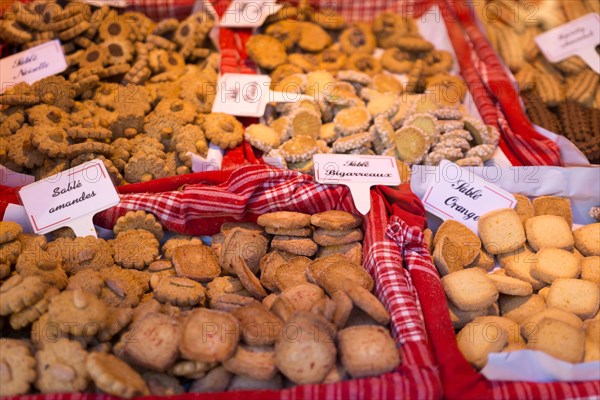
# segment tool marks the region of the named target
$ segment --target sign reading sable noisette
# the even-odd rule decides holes
[[[502,208],[514,208],[517,202],[512,194],[478,177],[474,173],[451,162],[443,160],[438,167],[431,167],[436,179],[431,183],[422,200],[426,210],[445,220],[452,219],[462,223],[478,234],[478,221],[483,214]]]
[[[42,79],[59,73],[67,69],[67,65],[63,50],[59,40],[54,40],[2,59],[0,61],[0,94],[18,83],[23,82],[31,84]]]
[[[93,160],[45,179],[23,187],[19,193],[22,203],[26,210],[28,219],[34,232],[38,234],[44,234],[65,226],[71,227],[78,236],[96,235],[92,220],[95,214],[119,203],[119,197],[102,161]]]
[[[327,184],[342,184],[348,186],[352,195],[357,210],[364,215],[370,210],[370,187],[377,185],[397,186],[401,183],[400,177],[395,157],[360,155],[326,154],[315,154],[313,157],[314,163],[315,177],[317,182]]]

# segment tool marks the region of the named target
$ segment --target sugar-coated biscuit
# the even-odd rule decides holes
[[[531,201],[528,197],[518,194],[514,194],[514,196],[517,201],[517,203],[515,207],[515,211],[518,215],[524,226],[526,220],[534,216],[534,209],[533,205]]]
[[[585,333],[580,329],[578,329],[567,323],[560,320],[549,318],[543,318],[538,324],[537,329],[537,333],[534,338],[536,340],[529,340],[528,344],[528,348],[532,350],[540,350],[558,359],[572,363],[578,363],[583,360],[585,348]]]
[[[571,227],[573,222],[571,207],[571,201],[566,198],[555,196],[541,196],[533,199],[533,207],[535,216],[544,215],[556,215],[564,218]]]
[[[514,321],[520,323],[531,315],[543,311],[546,307],[544,300],[541,296],[534,294],[527,296],[512,296],[504,295],[500,297],[499,302],[501,315]]]
[[[580,273],[580,262],[574,254],[565,250],[554,248],[542,248],[536,255],[537,261],[531,265],[531,275],[535,278],[550,284],[555,280],[559,278],[577,278]]]
[[[573,234],[570,227],[565,219],[561,217],[553,215],[541,215],[528,219],[525,224],[525,229],[528,242],[535,251],[539,251],[541,248],[546,247],[560,248],[566,250],[573,250],[574,242]]]
[[[581,265],[581,279],[593,282],[600,286],[600,256],[593,256],[589,257],[582,258]]]
[[[508,295],[523,296],[531,295],[533,293],[533,289],[531,283],[501,274],[488,274],[489,277],[494,283],[499,292],[499,293]]]
[[[457,343],[459,349],[467,361],[477,369],[483,368],[487,362],[488,355],[493,352],[500,352],[508,343],[509,334],[506,330],[495,324],[491,329],[491,320],[486,319],[489,317],[479,317],[465,326],[457,335]]]
[[[498,299],[499,294],[493,282],[482,269],[474,268],[470,268],[452,273],[442,278],[442,283],[447,295],[458,308],[465,311],[473,311],[488,307]]]
[[[478,227],[479,235],[484,246],[487,251],[492,254],[500,254],[516,250],[523,246],[526,240],[525,233],[520,218],[514,209],[507,208],[505,209],[499,209],[485,214],[481,216],[478,222]]]
[[[547,296],[547,304],[550,306],[565,309],[575,314],[584,320],[592,318],[599,311],[600,299],[600,292],[597,285],[589,281],[578,279],[557,279],[552,284]]]
[[[573,234],[575,242],[575,247],[585,256],[600,256],[600,222],[591,224],[579,228],[574,231]]]
[[[539,323],[541,320],[546,318],[560,320],[578,329],[582,328],[583,324],[582,320],[576,315],[566,310],[552,307],[549,307],[539,313],[532,314],[523,321],[520,325],[520,334],[528,340],[535,337],[539,329]]]

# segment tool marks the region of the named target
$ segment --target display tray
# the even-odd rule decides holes
[[[398,190],[371,190],[372,209],[364,219],[363,265],[375,280],[375,294],[391,314],[391,331],[402,357],[402,363],[394,372],[379,376],[325,385],[305,385],[279,391],[191,394],[186,398],[258,398],[262,399],[305,398],[329,399],[350,397],[359,399],[442,398],[437,368],[429,346],[414,286],[408,273],[402,266],[401,249],[385,235],[390,219],[389,213],[412,215],[411,207],[419,202],[406,185]],[[221,224],[230,221],[255,221],[258,216],[267,212],[284,210],[311,213],[334,209],[357,213],[348,189],[342,186],[328,186],[315,183],[310,176],[291,171],[285,171],[259,165],[242,167],[234,173],[214,172],[193,175],[195,179],[180,187],[173,186],[168,179],[153,182],[156,186],[154,192],[121,194],[121,204],[97,215],[95,223],[105,228],[112,228],[117,218],[132,210],[144,210],[155,215],[166,230],[195,235],[209,235],[217,233]],[[56,398],[56,395],[36,395],[28,398],[44,399]],[[82,398],[80,394],[60,396],[68,399]],[[391,205],[391,201],[405,205],[404,209]],[[88,397],[106,398],[106,395],[93,395]],[[12,201],[3,194],[2,200]]]

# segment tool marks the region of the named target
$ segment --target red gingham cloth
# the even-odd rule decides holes
[[[575,398],[597,398],[600,394],[600,381],[539,383],[523,382],[488,381],[484,376],[476,372],[464,358],[458,349],[443,288],[437,271],[433,264],[421,231],[422,226],[410,226],[396,216],[392,216],[386,232],[388,237],[394,240],[402,250],[402,256],[417,291],[429,338],[439,366],[445,397],[449,399],[552,399]]]
[[[311,176],[292,171],[275,169],[264,165],[244,166],[232,173],[218,173],[194,174],[198,182],[190,182],[182,188],[171,187],[172,181],[162,180],[164,190],[153,193],[122,193],[120,204],[98,215],[97,223],[110,229],[118,217],[130,210],[142,209],[154,214],[168,230],[199,235],[216,233],[222,222],[234,220],[255,221],[258,216],[266,212],[284,210],[312,213],[333,209],[357,213],[348,189],[343,186],[329,186],[315,183]],[[402,353],[402,364],[393,372],[377,377],[358,379],[330,385],[305,385],[279,391],[184,395],[185,399],[231,398],[282,399],[306,398],[317,399],[351,398],[356,399],[434,399],[442,397],[441,384],[428,340],[416,292],[410,274],[402,266],[402,256],[398,245],[384,234],[389,222],[388,210],[392,208],[384,193],[374,188],[371,192],[372,209],[364,219],[364,265],[375,281],[375,294],[391,313],[392,334]],[[419,201],[405,184],[393,194],[398,199],[405,199],[408,214]],[[33,398],[52,400],[56,395],[40,396]],[[73,400],[82,396],[64,396]]]
[[[476,25],[473,13],[465,0],[440,0],[439,4],[451,39],[457,55],[463,76],[474,94],[475,101],[482,117],[486,123],[498,127],[502,135],[501,147],[513,165],[561,165],[558,146],[552,141],[537,133],[521,108],[518,93],[506,73],[503,65],[492,47]]]

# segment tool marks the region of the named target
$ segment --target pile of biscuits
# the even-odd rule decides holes
[[[56,1],[15,2],[0,18],[0,38],[18,51],[56,39],[60,39],[69,68],[61,74],[49,77],[30,85],[22,83],[13,86],[0,96],[0,164],[14,171],[34,174],[38,180],[93,159],[102,159],[116,185],[145,181],[190,172],[192,165],[190,153],[205,157],[209,141],[225,149],[235,147],[243,141],[243,126],[233,116],[222,114],[209,114],[215,97],[219,56],[210,43],[209,33],[214,24],[213,17],[201,11],[181,21],[169,18],[156,24],[142,13],[125,11],[120,14],[107,6],[95,7],[83,2],[70,2],[62,8]]]
[[[477,369],[484,368],[490,353],[515,351],[525,349],[542,351],[560,360],[576,363],[600,360],[600,223],[589,224],[572,230],[571,201],[562,197],[542,196],[531,201],[527,196],[515,195],[518,203],[515,209],[501,209],[482,215],[478,222],[479,236],[457,221],[449,220],[444,222],[431,242],[434,262],[441,276],[449,307],[452,323],[457,332],[458,346],[465,358]]]
[[[564,135],[578,147],[592,163],[600,163],[600,76],[595,72],[578,56],[573,56],[558,63],[550,63],[541,52],[535,41],[535,37],[548,30],[593,12],[600,13],[600,7],[598,1],[580,0],[563,0],[521,1],[487,0],[479,3],[481,19],[484,23],[490,41],[517,79],[527,112],[532,122],[555,133]]]
[[[460,104],[466,95],[467,87],[460,77],[449,74],[453,64],[452,54],[437,49],[419,34],[414,20],[391,12],[380,13],[371,24],[365,23],[348,24],[332,10],[318,11],[287,6],[267,21],[263,34],[255,35],[247,42],[248,55],[272,77],[271,89],[280,92],[298,101],[276,104],[267,115],[265,123],[252,125],[246,129],[245,140],[270,157],[276,157],[291,169],[312,172],[314,153],[375,154],[391,155],[408,164],[438,165],[442,159],[456,161],[461,165],[481,165],[491,158],[498,144],[499,134],[495,129],[468,115]]]
[[[373,376],[392,371],[401,363],[400,352],[387,327],[391,315],[373,294],[374,280],[362,266],[361,219],[347,212],[329,211],[311,215],[294,212],[277,212],[261,215],[257,223],[224,223],[219,234],[213,236],[210,246],[193,236],[165,236],[161,225],[152,214],[133,210],[117,220],[114,239],[76,238],[63,231],[47,242],[46,237],[24,234],[19,224],[0,221],[0,396],[31,393],[102,392],[121,397],[243,390],[280,389],[297,384],[331,383],[353,378]]]

